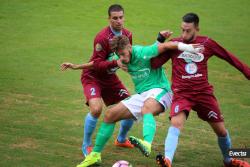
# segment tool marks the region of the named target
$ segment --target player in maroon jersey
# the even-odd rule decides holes
[[[226,167],[234,167],[238,166],[245,167],[250,167],[247,162],[229,158],[228,151],[231,147],[231,140],[228,132],[225,127],[223,118],[217,101],[213,93],[213,87],[208,83],[207,68],[207,60],[214,55],[226,61],[243,73],[248,80],[250,79],[250,69],[247,65],[243,63],[231,53],[225,49],[212,39],[206,36],[202,36],[198,35],[199,29],[199,18],[197,14],[193,13],[189,13],[183,16],[183,21],[181,25],[182,33],[181,37],[179,38],[172,39],[172,41],[177,41],[187,43],[198,43],[203,45],[205,50],[200,54],[195,54],[187,52],[183,52],[176,50],[170,50],[159,56],[151,59],[151,64],[153,68],[157,68],[161,66],[170,59],[172,60],[172,83],[173,99],[170,113],[171,123],[165,142],[165,156],[159,155],[156,158],[158,164],[163,167],[171,167],[172,160],[177,147],[180,130],[182,129],[191,109],[197,112],[198,117],[205,121],[207,121],[218,137],[218,144],[224,158],[223,162]],[[160,35],[160,39],[164,36]]]
[[[126,35],[132,44],[132,33],[123,27],[124,23],[124,10],[121,5],[115,4],[110,6],[108,12],[110,25],[102,29],[96,36],[94,40],[94,49],[93,54],[89,61],[94,67],[86,69],[82,66],[76,66],[70,63],[66,63],[62,65],[62,68],[67,69],[67,68],[76,69],[82,68],[81,82],[82,82],[84,94],[86,98],[90,111],[85,118],[84,125],[84,135],[82,147],[82,151],[85,156],[89,154],[92,150],[91,141],[91,137],[95,129],[96,125],[98,119],[101,114],[103,106],[103,101],[107,107],[108,106],[117,103],[122,100],[128,97],[129,95],[128,91],[119,79],[115,72],[119,67],[124,67],[120,60],[107,61],[108,56],[112,53],[109,47],[109,42],[114,36],[121,35]],[[125,120],[121,121],[121,126],[120,131],[115,144],[117,146],[132,148],[134,147],[126,137],[127,133],[133,124],[133,119],[129,120]]]

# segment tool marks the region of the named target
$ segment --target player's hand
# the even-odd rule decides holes
[[[167,39],[174,33],[172,31],[168,30],[164,30],[159,32],[165,39]]]
[[[61,66],[61,70],[64,71],[68,69],[74,69],[74,65],[75,66],[73,63],[65,62],[66,63],[62,63]]]
[[[127,72],[128,70],[128,69],[127,65],[122,62],[121,59],[118,59],[117,62],[118,67]]]

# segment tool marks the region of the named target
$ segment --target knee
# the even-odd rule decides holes
[[[161,104],[157,102],[156,104],[144,103],[144,104],[141,111],[143,115],[146,114],[151,113],[155,116],[160,114],[160,113],[164,111],[164,109],[162,105]]]
[[[218,131],[217,130],[216,135],[219,137],[226,137],[227,135],[227,130],[226,129],[222,129]]]
[[[90,111],[93,117],[98,118],[100,117],[102,111],[102,107],[97,105],[98,106],[90,106]]]
[[[227,133],[227,129],[225,127],[224,122],[209,122],[210,125],[218,137],[226,137],[228,132]]]
[[[111,111],[109,110],[108,109],[105,113],[104,118],[104,122],[109,123],[114,123],[115,122],[114,117]]]
[[[180,129],[178,130],[182,130],[184,127],[184,123],[182,121],[174,119],[171,119],[171,125],[174,126],[174,127]]]
[[[144,104],[141,110],[141,113],[144,114],[151,113],[150,107],[146,104]]]

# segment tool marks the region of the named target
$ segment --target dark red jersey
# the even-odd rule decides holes
[[[213,86],[209,84],[208,80],[207,63],[208,59],[214,55],[220,58],[225,60],[244,74],[246,78],[250,79],[250,68],[245,64],[239,61],[233,54],[229,52],[213,40],[205,36],[197,36],[197,38],[190,43],[198,43],[204,45],[205,49],[202,54],[195,54],[187,52],[183,52],[178,50],[167,51],[157,57],[151,59],[151,65],[153,68],[157,68],[163,65],[167,61],[171,58],[172,62],[172,89],[174,93],[181,92],[188,92],[192,94],[203,92],[201,93],[213,93]],[[182,38],[175,38],[170,41],[176,41],[183,42]]]
[[[81,80],[85,82],[88,82],[88,80],[93,80],[97,81],[104,87],[108,87],[117,83],[120,83],[120,81],[115,73],[115,72],[117,68],[117,61],[115,60],[111,61],[107,61],[107,59],[110,53],[112,53],[110,49],[109,42],[114,36],[113,32],[112,32],[110,27],[108,26],[101,30],[96,36],[94,40],[94,49],[92,57],[91,56],[90,61],[94,61],[94,68],[92,69],[87,69],[83,70]],[[126,29],[122,29],[122,35],[127,35],[132,45],[132,33],[130,32]]]

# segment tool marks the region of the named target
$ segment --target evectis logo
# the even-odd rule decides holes
[[[178,57],[179,58],[181,58],[188,62],[190,62],[190,60],[193,62],[200,62],[204,59],[204,55],[201,53],[196,54],[188,52],[184,51],[186,52],[181,53]]]
[[[229,149],[228,152],[229,157],[236,158],[249,158],[250,156],[250,149],[248,148],[244,149]]]

